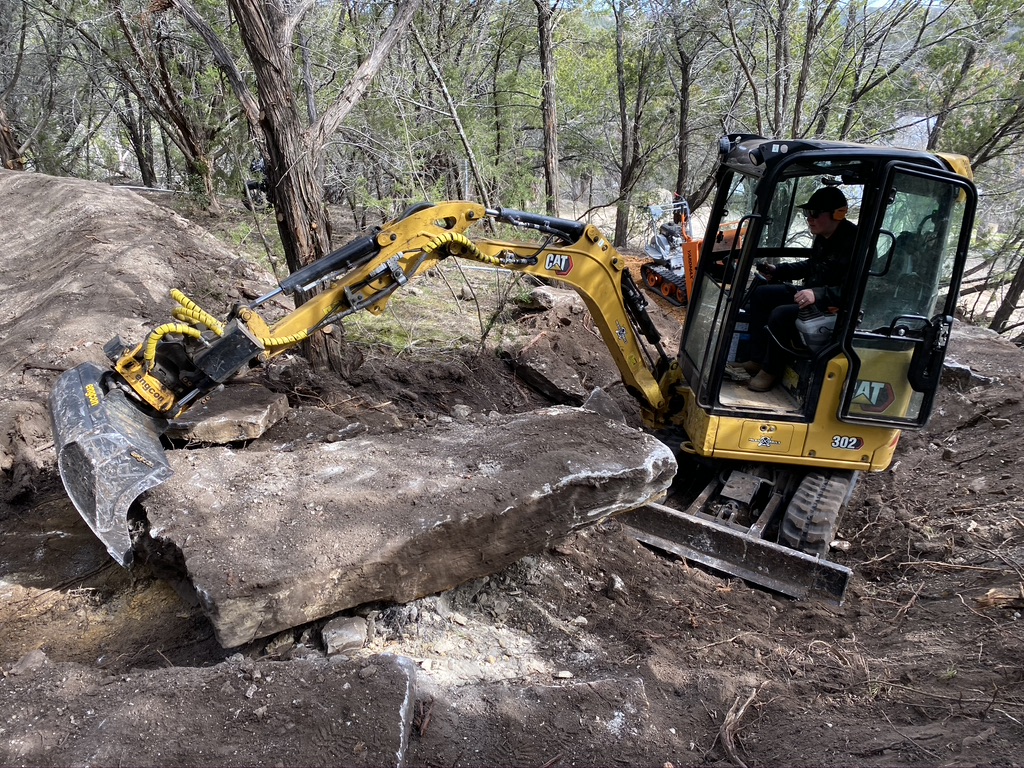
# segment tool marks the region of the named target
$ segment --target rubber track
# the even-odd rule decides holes
[[[856,472],[809,472],[800,483],[785,512],[779,535],[780,543],[811,555],[824,556],[835,534],[840,513],[848,498],[856,479]]]
[[[646,264],[641,267],[642,281],[647,290],[661,296],[676,306],[685,307],[688,302],[684,275],[669,269],[651,264]],[[660,288],[660,282],[668,282],[675,286],[676,290],[673,296],[666,295]],[[655,272],[661,279],[657,288],[650,285],[647,278],[648,272]]]

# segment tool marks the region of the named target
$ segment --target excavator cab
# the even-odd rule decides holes
[[[965,268],[976,190],[958,159],[904,150],[827,142],[780,142],[751,137],[724,138],[717,193],[704,242],[709,252],[727,221],[733,236],[722,268],[705,252],[697,276],[678,359],[688,386],[687,431],[695,453],[716,457],[852,470],[882,470],[889,465],[900,429],[923,426],[932,408],[952,324],[961,276]],[[730,375],[730,363],[745,360],[751,331],[747,321],[747,300],[761,279],[755,265],[808,259],[813,239],[799,206],[821,187],[841,189],[849,204],[847,218],[857,225],[852,262],[839,306],[815,328],[818,337],[811,341],[798,325],[788,337],[771,339],[783,352],[788,364],[778,386],[766,393],[754,392]]]

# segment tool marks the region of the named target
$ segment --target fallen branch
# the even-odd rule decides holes
[[[1016,588],[992,588],[984,595],[976,600],[978,607],[983,609],[992,608],[1024,608],[1024,583],[1020,583]]]
[[[911,744],[916,748],[933,759],[938,759],[939,755],[931,750],[927,749],[917,741],[899,730],[892,722],[890,718],[883,712],[883,716],[889,724],[893,731]]]
[[[903,620],[917,601],[918,598],[924,586],[924,582],[920,583],[908,602],[899,609],[894,617],[893,622],[897,624]]]

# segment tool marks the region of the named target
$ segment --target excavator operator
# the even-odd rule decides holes
[[[762,393],[773,388],[780,378],[787,361],[786,353],[776,340],[792,338],[799,312],[815,307],[825,314],[839,306],[842,289],[847,279],[857,230],[856,225],[846,219],[849,204],[842,191],[835,187],[824,186],[816,190],[805,203],[797,206],[804,214],[809,232],[814,236],[810,257],[804,260],[776,265],[767,263],[757,265],[758,271],[769,281],[753,289],[747,305],[749,326],[751,330],[750,358],[739,366],[751,376],[747,389]],[[803,288],[790,284],[790,280],[803,280]]]

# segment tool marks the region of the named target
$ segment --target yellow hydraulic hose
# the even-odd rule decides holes
[[[429,256],[436,250],[443,246],[453,243],[458,243],[467,249],[468,253],[459,253],[459,257],[470,258],[494,266],[500,266],[500,258],[482,253],[469,238],[460,233],[446,232],[427,244],[423,249],[424,256]]]
[[[292,346],[306,339],[309,334],[309,330],[304,330],[285,337],[267,337],[258,339],[265,347]]]
[[[143,357],[146,370],[151,370],[155,360],[157,346],[162,337],[168,334],[175,333],[195,338],[203,342],[202,332],[190,326],[180,323],[168,323],[158,327],[150,332],[145,343]]]
[[[223,325],[214,317],[201,308],[179,290],[173,289],[170,295],[181,306],[173,311],[173,315],[178,319],[187,322],[200,323],[207,326],[210,330],[218,336],[223,336]]]

